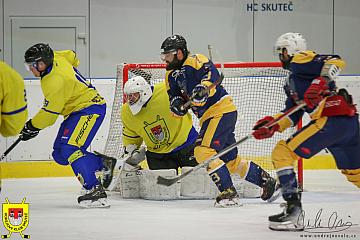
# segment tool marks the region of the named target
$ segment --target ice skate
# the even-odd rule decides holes
[[[217,207],[221,207],[225,208],[230,207],[237,207],[242,206],[239,196],[235,188],[233,186],[229,188],[228,188],[219,194],[217,198],[216,199],[214,206]]]
[[[81,207],[86,208],[101,208],[110,207],[110,205],[107,200],[107,194],[106,194],[104,189],[103,189],[102,185],[98,185],[96,186],[90,190],[87,190],[86,194],[82,195],[83,196],[78,197],[78,202]]]
[[[284,207],[284,211],[282,213],[270,216],[269,219],[269,227],[271,230],[278,231],[303,231],[304,229],[304,221],[302,212],[302,208],[300,200],[297,200],[293,201],[289,201],[280,205],[282,207]]]
[[[262,178],[264,181],[264,183],[262,185],[262,193],[260,197],[261,199],[265,201],[272,202],[276,200],[280,195],[281,189],[279,185],[274,178],[270,176],[266,171],[262,172]]]

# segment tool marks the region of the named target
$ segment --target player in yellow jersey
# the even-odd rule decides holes
[[[20,74],[17,73],[17,72],[4,62],[0,61],[0,135],[4,137],[8,137],[13,136],[19,134],[27,119],[28,115],[27,103],[26,96],[26,92],[24,86],[24,81]],[[1,176],[0,178],[0,192],[1,190]]]
[[[24,81],[21,75],[4,62],[0,61],[0,132],[1,136],[7,137],[12,136],[19,134],[27,119],[28,115],[27,105],[26,94],[24,86]]]
[[[191,109],[200,120],[201,128],[194,152],[197,161],[202,162],[236,142],[234,132],[237,119],[237,111],[231,97],[219,82],[220,75],[214,64],[208,58],[201,54],[190,55],[187,46],[186,41],[181,35],[174,35],[165,39],[161,46],[162,54],[162,59],[167,65],[166,79],[167,89],[170,100],[170,108],[173,113],[180,116],[187,114],[189,108],[184,108],[184,105],[187,101],[192,100]],[[254,162],[241,160],[236,147],[233,150],[221,157],[211,162],[208,167],[208,172],[220,191],[220,195],[216,199],[215,205],[224,207],[229,206],[239,205],[239,198],[230,176],[230,173],[236,173],[242,178],[262,188],[263,192],[261,197],[264,201],[270,199],[274,193],[276,182],[270,175]],[[202,92],[206,92],[206,94],[199,94]]]
[[[88,80],[84,78],[76,68],[80,64],[74,52],[69,50],[63,51],[53,51],[47,44],[39,43],[29,48],[25,54],[25,62],[27,69],[31,71],[35,77],[41,77],[41,86],[45,98],[43,106],[35,116],[26,123],[21,133],[22,140],[26,141],[37,136],[40,130],[50,126],[54,124],[59,115],[64,116],[64,120],[61,125],[54,143],[52,155],[57,164],[66,165],[70,164],[76,176],[87,192],[78,198],[78,203],[84,207],[108,207],[107,196],[103,188],[96,175],[97,172],[105,171],[105,178],[113,178],[108,174],[112,172],[110,168],[115,164],[115,161],[103,158],[87,151],[87,149],[103,121],[106,111],[106,105],[105,101],[95,88]]]
[[[148,165],[151,170],[164,169],[177,169],[184,166],[197,166],[196,160],[192,158],[194,151],[195,143],[198,133],[192,125],[192,119],[190,114],[180,117],[175,117],[170,110],[170,106],[164,82],[156,84],[155,86],[150,86],[143,77],[137,76],[130,79],[125,83],[124,90],[126,99],[126,103],[123,107],[121,117],[123,125],[123,134],[122,138],[126,153],[138,148],[144,142],[147,148],[146,157]]]

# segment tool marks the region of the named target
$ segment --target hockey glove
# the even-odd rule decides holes
[[[201,84],[197,84],[192,91],[192,105],[197,106],[203,106],[205,105],[207,100],[209,96],[209,90],[207,86]]]
[[[305,92],[304,95],[304,100],[310,109],[314,108],[316,106],[323,100],[324,96],[328,89],[327,81],[322,77],[320,77],[318,78],[313,80],[312,84],[309,87]]]
[[[270,138],[274,135],[275,132],[279,131],[280,127],[279,124],[276,124],[270,127],[266,127],[264,126],[275,119],[271,116],[267,116],[263,118],[256,122],[255,126],[253,128],[254,132],[252,134],[254,137],[255,138],[259,140],[263,139]]]
[[[22,141],[26,141],[31,139],[35,137],[40,133],[38,132],[42,129],[39,129],[33,126],[30,118],[30,120],[26,122],[24,127],[21,132],[20,138]]]
[[[183,105],[185,104],[185,100],[181,97],[179,96],[175,96],[175,97],[171,99],[170,104],[170,109],[172,113],[176,116],[184,116],[188,111],[188,109],[183,109]]]

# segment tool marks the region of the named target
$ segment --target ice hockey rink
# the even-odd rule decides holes
[[[270,239],[279,240],[315,238],[322,239],[360,239],[360,192],[345,179],[337,170],[308,170],[304,172],[305,184],[305,191],[303,195],[303,206],[305,213],[305,223],[308,224],[306,232],[275,232],[268,229],[267,216],[281,212],[279,205],[281,198],[273,203],[266,203],[258,199],[243,199],[244,206],[237,208],[213,208],[213,200],[194,200],[154,201],[135,199],[121,199],[117,193],[110,193],[111,208],[104,209],[83,209],[78,206],[76,200],[81,187],[75,177],[55,178],[11,179],[3,180],[3,190],[1,194],[1,199],[4,204],[6,196],[11,203],[19,203],[26,197],[25,203],[29,203],[29,225],[23,233],[36,240],[63,239],[79,240],[86,239],[109,239],[146,240],[154,239],[161,240],[240,239]],[[13,233],[10,239],[22,239],[18,233]],[[9,233],[2,225],[0,229],[2,235]]]

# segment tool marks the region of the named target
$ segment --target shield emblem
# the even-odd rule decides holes
[[[2,216],[4,227],[10,232],[6,235],[2,235],[2,238],[8,238],[10,237],[12,233],[18,233],[20,234],[22,238],[30,238],[30,236],[22,233],[27,227],[29,222],[29,204],[25,202],[26,198],[25,197],[21,203],[10,203],[7,197],[6,199],[6,203],[2,203]]]
[[[170,133],[168,128],[163,117],[162,119],[158,114],[157,117],[155,121],[151,123],[144,122],[145,126],[144,129],[150,139],[154,144],[159,146],[162,145],[167,145],[170,139]]]

